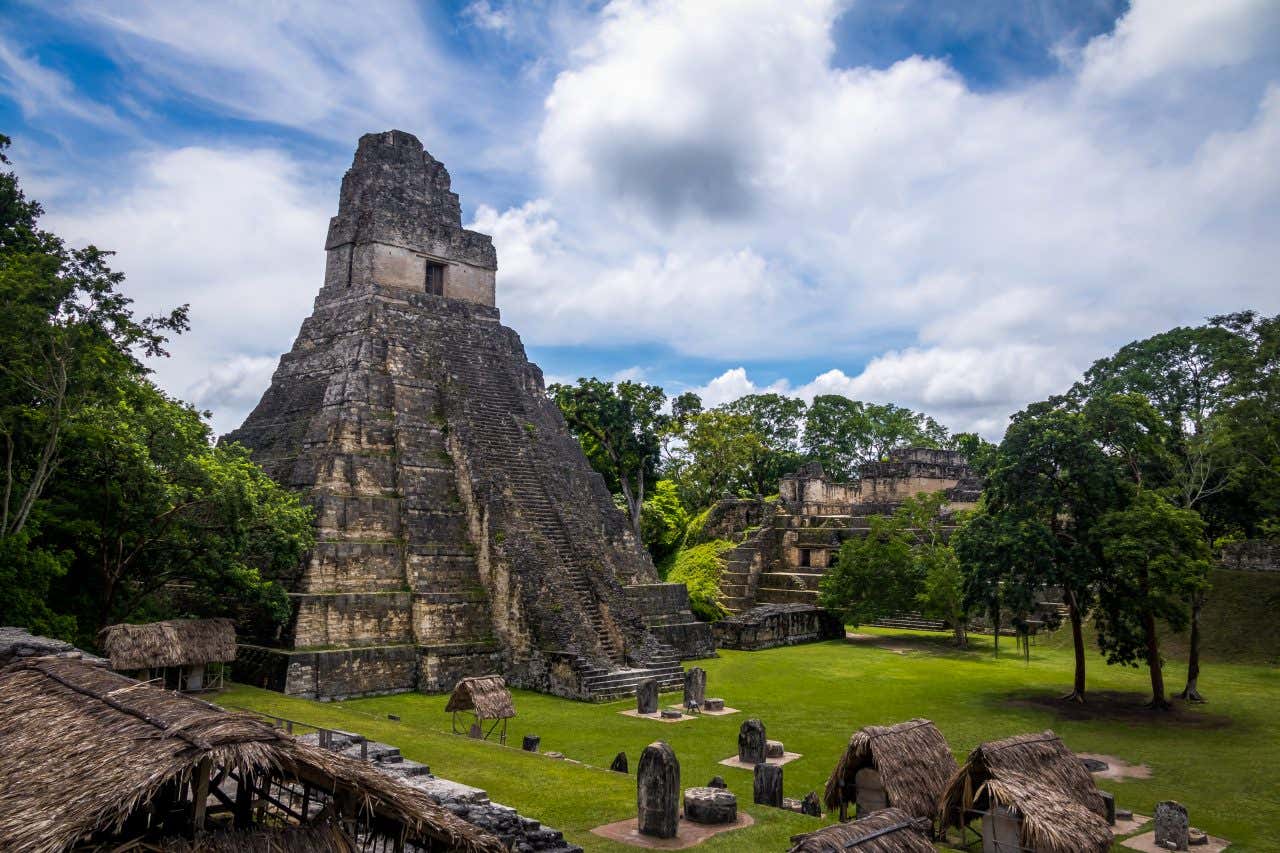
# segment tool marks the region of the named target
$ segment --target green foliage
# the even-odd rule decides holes
[[[1196,512],[1179,508],[1154,492],[1143,490],[1124,508],[1113,511],[1101,519],[1096,530],[1105,562],[1099,608],[1095,618],[1099,644],[1110,663],[1132,664],[1144,658],[1151,672],[1154,705],[1167,706],[1164,694],[1156,619],[1178,632],[1189,622],[1189,598],[1207,586],[1211,564],[1202,521]]]
[[[768,449],[755,429],[751,415],[730,412],[724,409],[714,409],[689,416],[681,434],[683,444],[670,466],[673,478],[679,483],[682,499],[689,507],[705,507],[727,494],[734,494],[739,487],[750,481],[753,462],[767,454]]]
[[[641,536],[642,509],[648,484],[656,480],[656,467],[660,457],[661,436],[670,418],[660,412],[667,398],[660,387],[627,381],[617,383],[581,378],[575,386],[554,384],[547,391],[563,413],[568,424],[577,436],[585,454],[595,470],[603,475],[611,490],[621,494],[637,537]]]
[[[107,266],[108,253],[92,247],[69,251],[58,237],[38,228],[39,205],[25,199],[12,172],[0,176],[0,363],[0,456],[5,459],[0,495],[0,613],[4,621],[92,645],[95,628],[113,620],[184,612],[227,613],[246,607],[271,625],[288,616],[288,604],[281,588],[263,578],[293,566],[312,542],[309,511],[250,462],[243,448],[212,448],[208,429],[194,410],[165,396],[147,381],[140,358],[163,355],[168,335],[187,329],[186,307],[162,316],[137,318],[120,288],[124,277]],[[0,136],[0,153],[9,141]]]
[[[800,399],[774,393],[747,395],[720,407],[729,414],[744,415],[750,419],[750,430],[758,440],[749,444],[750,456],[740,488],[750,494],[766,494],[777,491],[778,478],[799,468],[804,459],[800,451],[800,435],[806,406]]]
[[[677,487],[673,481],[664,479],[657,482],[652,493],[643,505],[641,525],[642,541],[657,564],[661,565],[682,545],[690,521],[689,514],[680,500]]]
[[[966,610],[956,558],[945,539],[942,512],[946,497],[939,492],[920,494],[908,499],[890,516],[872,516],[866,536],[847,539],[839,550],[836,564],[820,580],[820,604],[839,613],[848,624],[858,625],[923,605],[947,619]],[[948,593],[948,584],[955,588]]]
[[[722,554],[734,547],[734,543],[722,540],[713,541],[680,550],[667,577],[667,582],[687,584],[691,609],[698,618],[704,621],[715,621],[729,614],[721,602],[719,586],[720,576],[725,564]]]
[[[890,450],[906,446],[941,447],[949,442],[947,430],[928,416],[891,404],[875,404],[858,401],[839,395],[821,395],[816,397],[808,410],[804,426],[803,450],[807,457],[821,462],[827,474],[838,481],[855,479],[859,465],[884,459]]]

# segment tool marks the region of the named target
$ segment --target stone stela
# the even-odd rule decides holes
[[[738,740],[738,759],[745,764],[761,765],[766,762],[767,741],[765,727],[761,720],[753,718],[747,720],[741,725]]]
[[[674,838],[678,832],[680,801],[680,770],[679,763],[672,748],[664,742],[659,741],[651,744],[644,749],[639,761],[637,773],[637,794],[638,830],[641,834],[661,838]]]

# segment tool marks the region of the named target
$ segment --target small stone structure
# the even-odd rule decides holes
[[[797,603],[787,604],[773,604],[761,605],[713,624],[718,645],[722,648],[752,651],[805,643],[844,638],[845,630],[842,622],[835,614],[814,605]]]
[[[703,710],[708,711],[717,712],[724,711],[725,707],[724,698],[707,698],[703,704]]]
[[[741,725],[738,740],[738,758],[742,763],[759,765],[765,763],[767,758],[766,747],[767,740],[765,726],[761,720],[754,718],[747,720]]]
[[[697,666],[686,669],[684,674],[683,695],[683,701],[686,707],[696,704],[700,709],[704,704],[706,699],[706,682],[707,678],[705,670]]]
[[[679,763],[672,748],[664,742],[658,741],[647,746],[640,757],[637,775],[637,794],[638,828],[639,834],[662,838],[675,838],[678,829],[680,798],[680,772]]]
[[[625,774],[629,773],[629,768],[627,756],[625,751],[620,751],[613,760],[610,766],[610,770]]]
[[[755,765],[753,783],[753,800],[757,804],[780,808],[783,804],[783,770],[782,766],[760,763]]]
[[[684,793],[684,818],[695,823],[716,825],[732,823],[737,820],[737,803],[736,796],[726,789],[708,786],[689,788]]]
[[[652,714],[658,712],[659,692],[659,683],[655,678],[639,683],[636,694],[637,702],[637,712],[641,714]]]
[[[783,742],[774,740],[767,740],[765,752],[766,759],[771,758],[781,758],[785,755],[785,750]]]
[[[1161,801],[1156,804],[1154,816],[1155,845],[1164,849],[1183,851],[1189,850],[1190,840],[1190,828],[1188,811],[1184,805],[1175,801]]]
[[[801,813],[815,817],[822,817],[822,812],[820,799],[815,791],[811,791],[801,800]]]
[[[724,789],[727,789],[727,784],[721,775],[716,775],[709,781],[705,787]]]
[[[534,735],[524,735],[522,743],[522,750],[530,752],[538,752],[540,741],[540,736]]]

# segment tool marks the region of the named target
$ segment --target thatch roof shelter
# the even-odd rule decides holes
[[[1048,730],[981,744],[971,752],[967,760],[947,785],[940,803],[939,818],[943,825],[963,827],[977,814],[987,814],[1001,808],[1019,822],[1018,829],[1021,847],[1039,853],[1081,853],[1085,851],[1109,851],[1113,837],[1107,822],[1104,801],[1086,768],[1055,733]]]
[[[455,733],[465,733],[471,736],[487,739],[496,730],[500,730],[499,742],[506,743],[507,720],[516,716],[513,698],[502,677],[498,675],[488,675],[463,678],[456,684],[445,710],[453,714],[452,728]],[[489,721],[493,721],[486,732],[483,724]]]
[[[0,672],[0,836],[6,849],[48,853],[104,845],[116,851],[152,849],[164,839],[193,833],[200,842],[194,849],[210,849],[217,836],[200,836],[232,828],[248,834],[221,850],[266,850],[263,829],[281,830],[281,850],[348,851],[354,839],[404,841],[405,849],[499,853],[505,849],[499,840],[435,804],[426,794],[393,779],[364,762],[306,744],[256,718],[231,713],[189,696],[157,689],[120,674],[74,660],[45,657],[16,661]]]
[[[917,718],[890,726],[867,726],[854,733],[826,784],[824,801],[829,811],[839,811],[842,819],[847,816],[848,804],[857,801],[856,786],[859,771],[869,767],[878,772],[888,806],[900,809],[915,817],[932,822],[937,813],[939,798],[958,766],[942,733],[930,720]]]
[[[935,848],[927,833],[930,821],[914,817],[901,809],[887,808],[852,822],[832,825],[808,834],[793,837],[789,853],[843,853],[848,850],[857,853],[935,853]]]
[[[103,629],[100,635],[102,648],[109,658],[113,669],[125,672],[138,670],[230,662],[236,658],[236,639],[234,621],[226,618],[176,619],[142,624],[116,624]]]

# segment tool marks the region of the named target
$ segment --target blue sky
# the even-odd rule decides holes
[[[1091,361],[1133,338],[1242,307],[1279,311],[1280,141],[1280,5],[1268,0],[1009,2],[738,0],[507,3],[223,4],[168,2],[0,3],[0,131],[14,138],[12,158],[29,191],[46,203],[49,224],[69,239],[113,248],[139,306],[150,311],[189,301],[195,326],[156,372],[167,389],[212,411],[219,432],[235,426],[260,395],[319,289],[325,226],[358,135],[395,126],[415,133],[450,170],[470,226],[494,235],[499,254],[499,307],[551,379],[591,375],[643,379],[719,402],[766,387],[803,396],[829,392],[913,406],[951,425],[998,437],[1010,412],[1066,386]]]

